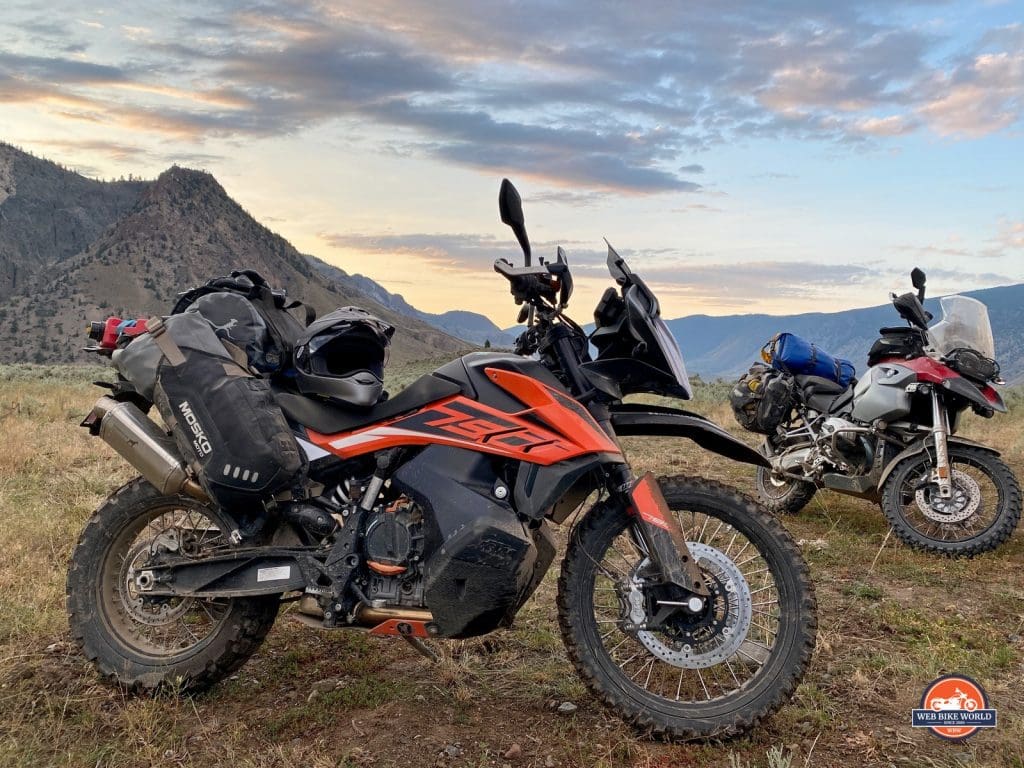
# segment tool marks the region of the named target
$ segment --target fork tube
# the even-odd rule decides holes
[[[932,397],[933,425],[932,433],[934,438],[936,453],[935,478],[939,491],[940,498],[948,498],[952,496],[951,475],[948,454],[948,446],[947,441],[949,432],[948,415],[937,392],[933,390]]]

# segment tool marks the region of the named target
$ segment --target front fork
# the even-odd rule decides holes
[[[631,473],[627,468],[618,489],[630,513],[634,518],[634,530],[649,558],[658,569],[663,580],[701,598],[708,598],[710,594],[698,564],[690,551],[678,519],[670,510],[654,474],[649,472],[634,482]]]
[[[951,472],[948,454],[948,440],[950,429],[948,413],[937,392],[933,390],[932,395],[933,428],[932,435],[934,442],[936,460],[932,478],[938,488],[940,498],[950,498],[952,494],[952,487]]]

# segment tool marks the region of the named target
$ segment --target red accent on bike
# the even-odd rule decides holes
[[[427,629],[427,622],[422,621],[398,619],[389,619],[373,627],[369,632],[370,635],[379,636],[407,636],[419,638],[427,638],[431,636]],[[403,627],[407,631],[401,631]]]
[[[129,337],[134,337],[147,332],[147,319],[141,318],[131,321],[127,321],[115,316],[111,316],[106,319],[99,345],[102,349],[114,350],[122,336]]]
[[[619,447],[597,423],[585,408],[576,400],[528,376],[516,372],[488,367],[485,372],[497,385],[531,408],[529,415],[540,420],[564,436],[570,439],[585,453],[597,453],[601,452],[620,453]]]
[[[368,560],[366,562],[368,567],[378,573],[388,576],[394,576],[403,573],[407,570],[406,566],[387,564]]]
[[[1003,405],[1001,397],[995,389],[989,385],[985,385],[980,391],[986,401],[996,406],[1000,406]]]
[[[105,321],[100,346],[105,349],[115,349],[118,336],[117,329],[122,321],[120,317],[112,316]]]
[[[631,492],[632,507],[631,511],[646,522],[666,530],[671,530],[668,517],[671,513],[653,474],[648,472],[637,482]]]
[[[890,364],[902,366],[908,368],[917,374],[918,381],[936,384],[940,384],[944,381],[955,378],[960,378],[960,374],[951,368],[929,357],[924,356],[908,360],[897,357],[882,359],[879,364]]]

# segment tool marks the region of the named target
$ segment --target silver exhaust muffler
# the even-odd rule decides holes
[[[172,437],[167,434],[135,405],[129,402],[119,402],[105,395],[97,401],[82,426],[88,426],[92,434],[98,436],[126,460],[150,483],[163,495],[183,493],[203,501],[209,501],[207,494],[189,472]]]

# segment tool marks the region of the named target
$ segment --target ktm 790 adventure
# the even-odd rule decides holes
[[[503,222],[511,225],[527,256],[524,268],[497,261],[528,321],[519,354],[473,353],[440,367],[391,398],[363,410],[339,407],[299,393],[285,376],[274,382],[276,398],[310,460],[304,500],[270,500],[258,511],[265,523],[253,534],[205,494],[163,429],[145,416],[137,393],[117,388],[99,401],[86,423],[143,474],[113,493],[88,522],[68,574],[68,605],[73,634],[104,676],[129,686],[152,689],[175,679],[194,689],[211,684],[238,668],[260,645],[284,600],[298,600],[303,620],[323,628],[361,628],[375,636],[401,636],[426,653],[425,639],[474,637],[508,625],[542,580],[557,552],[551,525],[573,520],[558,582],[558,618],[569,657],[590,690],[619,716],[647,733],[671,737],[712,737],[745,731],[789,699],[805,670],[814,646],[815,604],[806,566],[790,535],[765,510],[730,488],[700,478],[635,476],[617,439],[624,435],[676,435],[734,460],[764,465],[762,456],[699,416],[668,408],[622,404],[625,394],[647,391],[689,398],[691,390],[678,348],[660,318],[657,299],[610,247],[608,266],[621,290],[609,289],[596,312],[597,329],[589,340],[600,352],[592,361],[585,333],[563,313],[572,291],[572,276],[561,248],[556,262],[532,266],[519,195],[506,180],[499,198]]]

